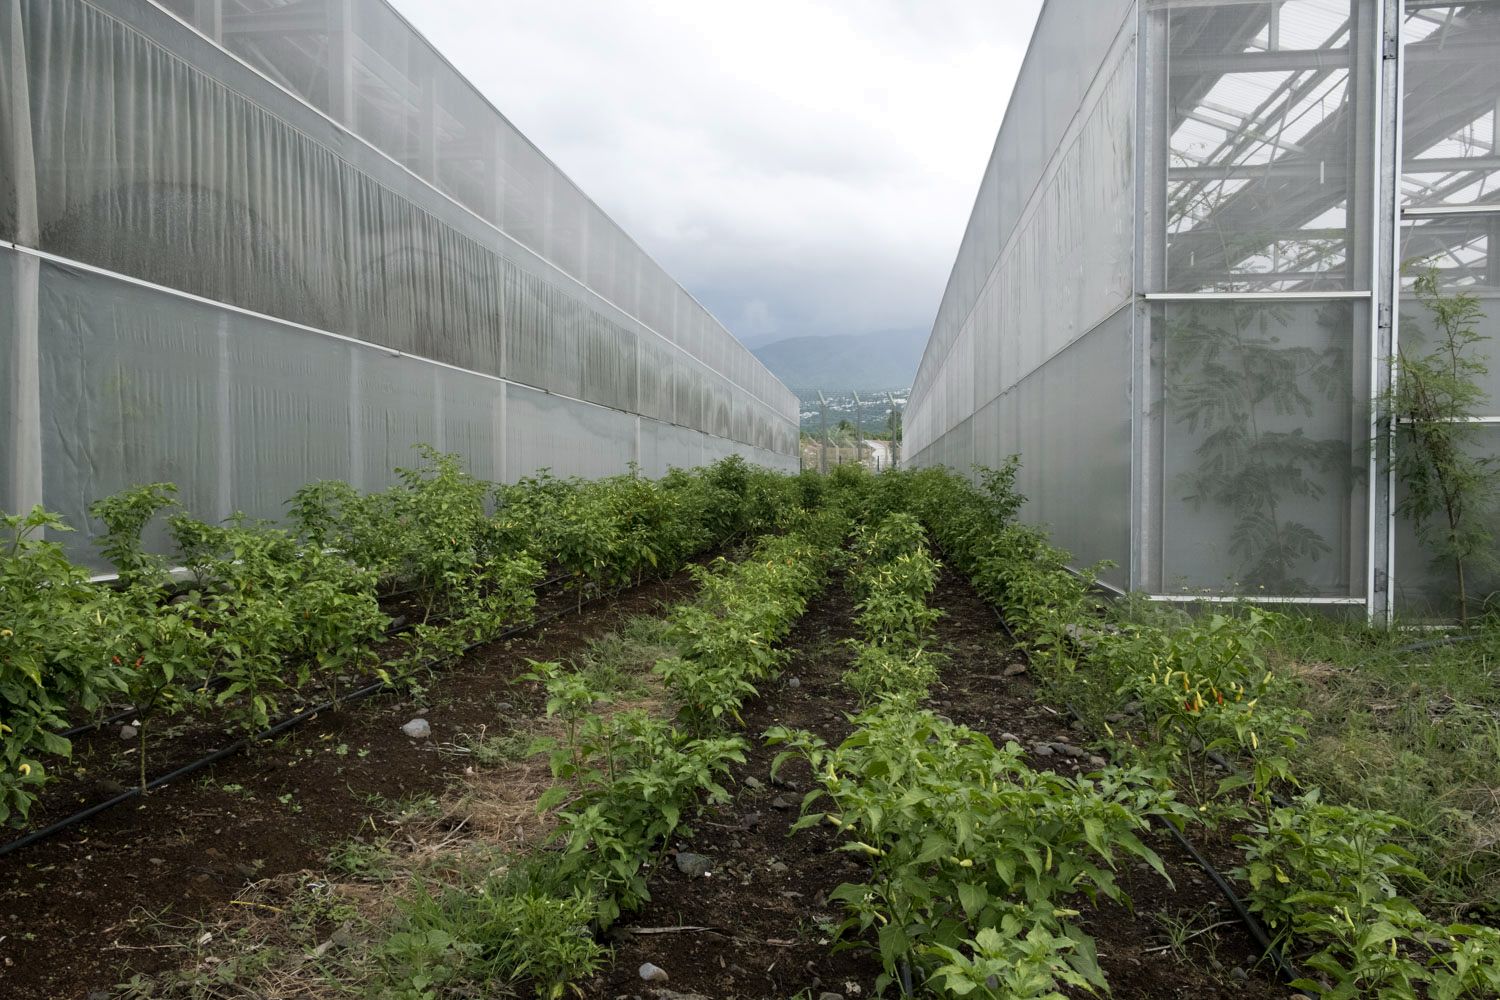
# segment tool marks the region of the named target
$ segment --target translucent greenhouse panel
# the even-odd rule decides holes
[[[625,472],[636,457],[636,417],[608,409],[567,399],[520,386],[506,386],[506,444],[507,480],[512,481],[546,467],[556,475],[592,478]]]
[[[1285,596],[1360,596],[1365,591],[1368,400],[1367,308],[1362,302],[1326,301],[1169,303],[1158,306],[1152,318],[1154,381],[1164,395],[1154,414],[1162,464],[1151,487],[1159,490],[1158,571],[1146,585],[1163,593],[1207,591]]]
[[[1496,127],[1500,109],[1500,78],[1495,69],[1500,60],[1500,2],[1486,1],[1448,4],[1429,3],[1409,4],[1402,30],[1404,43],[1403,202],[1408,207],[1452,207],[1500,204],[1500,148],[1496,144]]]
[[[684,427],[678,427],[652,420],[641,420],[640,425],[640,471],[653,476],[666,475],[667,469],[692,469],[706,462],[706,452],[710,439]]]
[[[1156,0],[1154,16],[1165,35],[1166,52],[1152,54],[1155,97],[1147,129],[1155,155],[1148,210],[1155,223],[1148,290],[1173,292],[1354,290],[1368,288],[1372,237],[1369,222],[1374,157],[1372,103],[1377,5],[1373,0],[1264,0],[1250,3]]]
[[[580,328],[582,363],[581,397],[622,410],[638,412],[637,358],[637,334],[593,311],[584,311]]]
[[[1394,600],[1397,617],[1411,621],[1454,620],[1458,613],[1457,565],[1449,558],[1442,557],[1440,544],[1424,544],[1410,518],[1398,518],[1394,572]],[[1494,610],[1500,590],[1500,567],[1482,557],[1469,560],[1464,567],[1465,587],[1470,599],[1470,616]],[[1492,457],[1500,453],[1500,426],[1488,425],[1474,428],[1465,449],[1477,455]],[[1500,538],[1500,505],[1493,505],[1479,516],[1478,522],[1487,527],[1495,538]],[[1442,537],[1446,522],[1440,514],[1428,527],[1434,542]],[[1396,501],[1404,499],[1405,491],[1398,483]]]
[[[1480,313],[1472,328],[1482,339],[1465,353],[1469,357],[1484,361],[1489,372],[1478,380],[1488,396],[1472,415],[1500,418],[1500,289],[1481,288],[1467,292],[1475,296]],[[1409,293],[1402,298],[1400,333],[1402,353],[1417,357],[1432,349],[1434,338],[1440,334],[1430,310]],[[1449,289],[1446,294],[1452,294],[1456,289]]]
[[[1407,220],[1402,227],[1401,257],[1405,268],[1404,282],[1409,287],[1417,273],[1428,268],[1437,269],[1442,287],[1452,290],[1462,289],[1486,295],[1500,292],[1500,259],[1493,253],[1500,244],[1500,212],[1482,213],[1445,213],[1439,215]]]

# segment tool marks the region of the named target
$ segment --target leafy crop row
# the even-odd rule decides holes
[[[676,719],[631,708],[610,711],[608,693],[592,687],[586,674],[555,663],[535,663],[532,678],[545,684],[548,715],[563,722],[563,736],[537,746],[549,753],[554,784],[537,806],[552,815],[551,850],[528,855],[477,891],[453,891],[438,897],[420,892],[383,946],[398,996],[417,1000],[435,996],[432,986],[529,981],[541,996],[557,997],[598,967],[604,951],[592,935],[649,899],[647,877],[676,838],[691,835],[690,817],[705,804],[728,800],[725,778],[731,765],[744,761],[745,740],[729,731],[745,698],[754,695],[756,684],[775,677],[784,659],[777,648],[824,579],[848,521],[835,509],[810,512],[785,501],[766,512],[785,533],[764,538],[741,562],[721,560],[695,572],[701,591],[694,600],[675,606],[664,621],[660,637],[675,652],[655,667],[675,703]],[[545,915],[534,928],[515,927],[502,911]]]
[[[1199,822],[1238,821],[1248,831],[1238,836],[1246,861],[1234,874],[1247,886],[1247,899],[1284,946],[1294,947],[1317,975],[1294,984],[1307,992],[1330,998],[1492,997],[1500,993],[1500,930],[1472,924],[1442,924],[1427,917],[1401,893],[1426,877],[1390,838],[1402,821],[1385,812],[1328,804],[1292,770],[1290,750],[1307,734],[1290,683],[1268,667],[1264,653],[1272,614],[1259,611],[1189,620],[1111,624],[1098,615],[1090,574],[1069,571],[1067,554],[1050,545],[1041,531],[1012,521],[1024,500],[1014,491],[1015,462],[982,475],[979,489],[946,472],[928,471],[893,479],[888,487],[930,527],[948,557],[1004,615],[1033,649],[1034,662],[1047,682],[1109,735],[1117,752],[1188,783]],[[1211,782],[1204,751],[1220,751],[1243,769]],[[1114,732],[1109,720],[1122,721],[1124,705],[1135,713],[1128,732]],[[1276,796],[1302,790],[1289,804]]]
[[[177,508],[172,484],[149,484],[97,501],[90,512],[102,526],[98,546],[119,572],[117,587],[97,587],[49,536],[70,528],[42,509],[0,517],[0,820],[19,826],[54,765],[72,752],[64,733],[71,721],[114,703],[134,706],[140,781],[146,781],[149,735],[173,714],[214,711],[242,730],[259,731],[291,701],[317,693],[336,700],[341,686],[363,675],[418,688],[433,669],[529,617],[546,564],[560,568],[582,596],[678,569],[699,552],[772,527],[777,512],[800,495],[797,481],[754,469],[735,457],[698,472],[674,471],[656,482],[633,474],[589,482],[539,475],[509,486],[489,483],[465,473],[457,457],[423,449],[423,463],[399,470],[391,488],[366,495],[341,482],[309,483],[290,500],[285,528],[236,517],[210,525]],[[387,595],[405,595],[415,609],[413,626],[397,640],[386,640],[391,623],[380,602]],[[162,516],[171,558],[153,551],[144,540]]]
[[[1135,855],[1162,872],[1161,861],[1137,836],[1152,817],[1179,817],[1183,810],[1150,772],[1109,769],[1093,778],[1072,779],[1027,767],[1019,745],[997,748],[987,737],[917,707],[937,678],[939,659],[926,646],[939,613],[926,604],[939,572],[921,523],[909,513],[893,512],[866,525],[856,537],[850,575],[861,639],[851,640],[853,666],[844,677],[868,707],[855,719],[856,731],[835,749],[813,734],[774,727],[766,739],[789,747],[776,758],[776,769],[793,757],[805,760],[819,785],[805,799],[797,830],[828,821],[849,837],[843,848],[861,855],[871,867],[868,882],[841,885],[832,895],[847,913],[836,935],[845,948],[873,938],[883,969],[880,991],[912,971],[936,994],[1014,998],[1059,997],[1062,986],[1104,987],[1091,939],[1072,921],[1071,897],[1080,894],[1128,903],[1112,876],[1117,851]]]

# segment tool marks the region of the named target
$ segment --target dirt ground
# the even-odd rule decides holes
[[[784,998],[834,993],[846,998],[870,997],[881,968],[874,954],[863,946],[831,953],[827,927],[842,917],[827,895],[843,882],[864,881],[864,868],[827,827],[788,834],[811,780],[803,764],[788,765],[775,782],[768,772],[776,751],[755,740],[747,763],[734,774],[739,790],[733,803],[709,812],[683,849],[712,859],[710,875],[691,878],[669,865],[651,881],[652,902],[615,931],[616,964],[585,995],[598,1000],[677,993],[710,998]],[[1132,1000],[1175,998],[1285,998],[1290,994],[1258,960],[1237,922],[1200,935],[1187,945],[1185,964],[1165,948],[1161,917],[1189,919],[1199,928],[1229,920],[1227,905],[1203,874],[1165,834],[1150,838],[1174,881],[1170,886],[1148,868],[1123,862],[1119,881],[1134,901],[1134,912],[1076,901],[1117,999]],[[1027,675],[1013,671],[1025,663],[1003,634],[991,610],[965,581],[946,571],[930,603],[944,611],[934,643],[951,658],[931,702],[936,711],[998,739],[1007,732],[1026,746],[1039,742],[1075,744],[1081,739],[1057,710],[1038,702]],[[747,733],[756,736],[776,724],[811,730],[833,744],[848,735],[857,702],[839,679],[849,660],[842,640],[854,636],[849,598],[836,582],[810,609],[788,642],[793,656],[778,685],[765,692],[746,715]],[[1090,761],[1056,755],[1031,763],[1073,773],[1091,769]],[[647,961],[668,972],[664,988],[643,982],[638,971]]]
[[[514,683],[532,660],[565,659],[633,614],[648,613],[691,592],[692,582],[685,572],[667,582],[653,583],[555,620],[533,633],[476,650],[432,684],[421,704],[393,696],[378,697],[315,718],[279,740],[237,755],[176,785],[169,785],[0,861],[0,996],[12,1000],[83,1000],[141,972],[153,972],[173,950],[159,945],[161,927],[185,924],[232,900],[250,882],[321,865],[329,849],[352,836],[389,802],[439,795],[465,765],[433,750],[443,740],[487,726],[492,733],[538,716],[542,704],[534,685]],[[134,780],[134,748],[113,727],[79,743],[77,763],[86,773],[50,789],[37,814],[43,822],[105,797]],[[237,737],[201,725],[163,743],[151,756],[152,774],[163,773]],[[399,728],[417,715],[431,722],[429,740],[411,741]],[[558,593],[538,606],[538,616],[575,599]]]
[[[384,697],[317,719],[284,739],[222,763],[208,773],[0,862],[0,995],[19,999],[104,997],[132,972],[155,972],[182,955],[164,940],[190,932],[192,920],[230,905],[251,882],[322,866],[326,853],[397,801],[438,796],[458,779],[465,762],[432,750],[459,733],[529,726],[542,710],[536,687],[515,681],[530,659],[566,659],[632,614],[649,613],[692,592],[684,574],[556,622],[538,634],[478,650],[436,683],[421,704]],[[758,739],[772,725],[806,728],[835,743],[847,735],[857,703],[841,681],[853,628],[850,599],[837,579],[812,605],[789,639],[790,666],[746,711],[749,758],[734,774],[735,801],[704,814],[691,841],[671,845],[709,858],[709,874],[691,879],[670,862],[652,876],[652,902],[613,928],[614,962],[583,990],[587,998],[782,998],[836,994],[847,1000],[872,996],[880,963],[859,941],[835,952],[829,934],[841,915],[827,897],[840,883],[865,879],[862,863],[825,827],[788,835],[811,779],[800,762],[771,778],[774,751]],[[1162,834],[1149,840],[1167,863],[1171,886],[1144,866],[1123,862],[1119,880],[1134,901],[1133,911],[1076,901],[1117,999],[1286,997],[1206,877]],[[965,582],[945,571],[931,602],[943,611],[934,642],[950,658],[931,702],[935,710],[998,739],[1081,748],[1084,741],[1056,708],[1042,703],[992,611]],[[81,759],[109,776],[130,762],[117,735],[109,730],[85,746]],[[1083,748],[1079,756],[1034,754],[1032,764],[1074,773],[1094,767]],[[1165,927],[1175,920],[1204,931],[1176,950],[1168,947]],[[432,722],[431,740],[410,741],[399,726],[418,714]],[[667,983],[643,983],[638,970],[647,961],[667,971]],[[188,754],[196,737],[192,733],[164,754]],[[1223,861],[1231,859],[1223,845],[1200,845]],[[80,780],[66,796],[96,794]]]

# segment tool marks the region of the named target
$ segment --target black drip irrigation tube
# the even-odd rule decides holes
[[[1166,830],[1208,876],[1224,897],[1262,954],[1270,958],[1282,980],[1288,984],[1301,977],[1298,971],[1271,939],[1263,924],[1245,905],[1232,886],[1217,869],[1192,843],[1187,837],[1170,822],[1164,822]],[[1029,653],[1009,625],[1004,616],[997,607],[990,605],[1002,629],[1015,648],[1020,649],[1030,659]],[[1085,724],[1080,714],[1072,705],[1067,704],[1068,715],[1081,724]],[[1210,753],[1227,770],[1234,769],[1219,755]]]
[[[41,842],[113,808],[141,797],[143,793],[179,780],[211,766],[257,743],[280,735],[326,711],[361,701],[396,688],[386,681],[377,681],[341,697],[302,711],[262,731],[240,739],[231,744],[148,782],[144,788],[136,787],[79,811],[48,826],[0,846],[0,859]],[[503,641],[539,628],[553,621],[619,595],[633,588],[625,586],[589,598],[575,606],[569,605],[540,618],[511,627],[496,635],[465,646],[461,656],[482,646]],[[543,588],[563,578],[555,578],[538,586]],[[122,718],[134,713],[133,709],[118,716]],[[658,577],[652,582],[659,582],[667,577]]]

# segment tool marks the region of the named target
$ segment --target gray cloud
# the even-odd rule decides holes
[[[732,330],[746,339],[923,327],[930,325],[1041,0],[867,0],[859,4],[812,0],[766,0],[753,6],[674,0],[559,0],[553,3],[470,0],[395,0],[399,8],[485,95]]]

